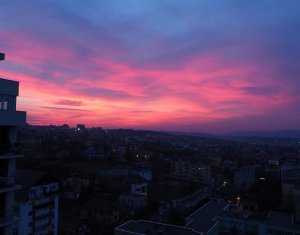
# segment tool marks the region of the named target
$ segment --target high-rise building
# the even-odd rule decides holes
[[[4,79],[0,79],[0,235],[12,235],[12,225],[18,220],[14,215],[13,207],[14,203],[14,194],[15,190],[22,188],[15,184],[15,169],[16,159],[23,156],[16,151],[15,146],[17,139],[17,127],[25,124],[26,118],[26,113],[24,112],[16,111],[16,97],[18,96],[19,88],[19,82]],[[0,52],[0,60],[4,60],[4,54]]]
[[[18,212],[19,222],[14,231],[17,235],[29,235],[27,234],[43,235],[47,234],[56,235],[58,234],[58,207],[59,197],[58,192],[59,184],[56,180],[49,176],[44,172],[17,169],[17,178],[23,189],[18,191],[15,196],[16,208]]]

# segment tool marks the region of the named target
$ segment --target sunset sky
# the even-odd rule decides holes
[[[239,130],[263,130],[300,129],[300,0],[85,0],[0,0],[0,52],[6,53],[6,60],[0,63],[0,77],[20,81],[20,95],[18,99],[18,109],[27,111],[27,120],[29,124],[45,125],[54,124],[58,125],[66,123],[72,126],[81,122],[89,126],[101,126],[105,128],[127,128],[221,133]]]

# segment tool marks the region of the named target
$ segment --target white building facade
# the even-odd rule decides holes
[[[17,205],[19,212],[19,216],[20,218],[18,226],[18,235],[32,235],[30,234],[39,235],[58,235],[58,213],[59,195],[58,193],[59,187],[58,183],[50,183],[48,184],[38,185],[31,187],[28,191],[28,201],[19,202]]]

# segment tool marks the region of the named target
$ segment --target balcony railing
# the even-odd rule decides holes
[[[0,114],[0,125],[7,126],[16,126],[25,125],[26,119],[26,112],[18,111],[11,111],[7,110],[3,111],[1,109]]]
[[[21,153],[17,151],[13,151],[9,150],[5,151],[2,149],[0,152],[0,159],[4,159],[15,158],[19,158],[23,157],[23,153],[22,155]]]
[[[49,200],[50,201],[45,201],[41,203],[35,204],[32,206],[36,209],[38,209],[46,207],[54,206],[55,205],[55,201]]]

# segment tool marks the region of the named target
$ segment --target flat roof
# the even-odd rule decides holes
[[[139,220],[137,221],[131,220],[114,229],[117,231],[121,231],[138,235],[157,235],[159,231],[160,233],[166,235],[202,235],[203,233],[195,231],[192,229],[178,226],[160,223],[155,222],[151,221]]]
[[[1,78],[0,79],[0,94],[5,95],[7,95],[18,96],[19,92],[19,82],[17,81],[9,80]]]
[[[290,213],[280,212],[271,211],[268,216],[268,220],[267,223],[269,224],[283,226],[292,226],[294,223],[294,215]]]
[[[218,202],[210,201],[207,203],[192,214],[186,218],[186,223],[185,227],[194,229],[194,230],[206,233],[218,223],[217,216],[221,214],[221,212],[229,205],[227,204],[222,202]]]

